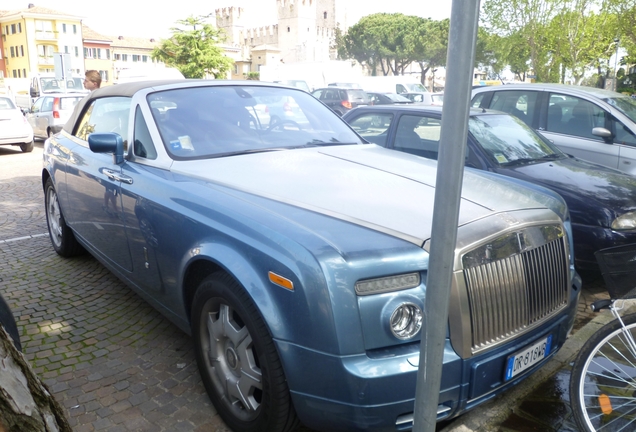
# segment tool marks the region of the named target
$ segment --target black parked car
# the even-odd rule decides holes
[[[359,106],[371,105],[371,100],[365,91],[361,89],[345,88],[331,87],[315,89],[311,94],[330,108],[336,113],[341,116],[348,111]]]
[[[470,109],[468,148],[466,155],[466,166],[497,173],[534,183],[552,189],[561,195],[567,203],[571,214],[576,264],[580,270],[598,269],[594,252],[610,247],[636,243],[636,177],[608,167],[581,160],[564,153],[516,117],[502,112],[482,109]],[[437,159],[441,127],[442,107],[389,105],[385,106],[359,108],[348,113],[343,117],[364,139],[385,147],[418,155],[428,158]]]

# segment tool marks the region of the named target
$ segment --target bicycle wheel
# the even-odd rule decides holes
[[[636,340],[636,313],[622,317],[625,326],[624,330],[618,320],[614,320],[601,328],[585,343],[574,363],[570,381],[570,398],[575,420],[581,431],[636,431],[636,353],[627,342],[626,331]]]

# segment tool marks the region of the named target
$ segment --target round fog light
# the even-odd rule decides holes
[[[422,318],[423,314],[421,309],[416,305],[412,303],[403,303],[396,308],[392,314],[390,319],[391,331],[397,338],[403,340],[411,338],[419,332],[422,326]]]

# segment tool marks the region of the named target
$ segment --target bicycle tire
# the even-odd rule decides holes
[[[636,431],[636,352],[630,351],[625,342],[625,335],[619,321],[615,319],[598,330],[583,346],[574,363],[570,380],[570,398],[573,414],[580,431]],[[636,312],[622,317],[623,323],[636,341]]]

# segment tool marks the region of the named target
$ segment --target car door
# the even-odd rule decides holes
[[[41,109],[45,98],[41,97],[36,100],[30,110],[27,116],[27,119],[33,130],[35,135],[39,136],[43,135],[38,127],[38,120]]]
[[[104,97],[91,102],[80,117],[73,133],[79,145],[73,147],[67,164],[66,180],[70,213],[67,217],[68,222],[75,232],[98,254],[122,270],[132,271],[132,262],[126,235],[121,196],[121,182],[130,179],[122,173],[122,167],[114,163],[112,155],[92,152],[88,144],[88,136],[95,132],[117,132],[126,140],[128,136],[128,120],[131,102],[128,97]]]
[[[556,93],[547,93],[547,100],[546,121],[537,129],[540,133],[566,153],[582,159],[619,169],[620,146],[605,141],[603,137],[594,134],[594,128],[605,128],[611,131],[611,116],[603,108],[592,102],[578,97]]]
[[[54,103],[55,98],[50,96],[43,97],[43,102],[40,111],[36,115],[36,124],[37,134],[41,136],[48,136],[47,131],[49,126],[52,122],[53,117]]]
[[[629,173],[636,176],[636,124],[610,114],[610,119],[611,131],[613,134],[613,144],[619,148],[618,169]]]

